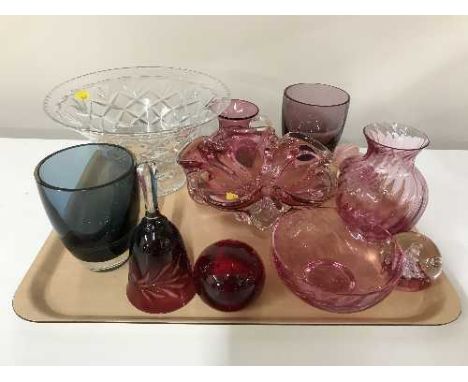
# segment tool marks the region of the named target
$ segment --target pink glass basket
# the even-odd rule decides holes
[[[238,218],[251,224],[260,229],[270,228],[278,216],[295,206],[317,206],[333,196],[337,186],[337,171],[333,161],[332,153],[319,143],[303,133],[289,133],[279,139],[272,128],[256,129],[243,128],[226,131],[221,130],[208,137],[200,137],[185,147],[179,155],[178,162],[183,168],[186,174],[188,191],[194,201],[223,210],[236,212]]]

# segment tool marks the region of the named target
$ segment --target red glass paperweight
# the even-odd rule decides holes
[[[274,262],[281,279],[292,292],[312,306],[325,310],[338,313],[349,313],[367,309],[383,300],[397,285],[402,273],[403,263],[403,254],[391,235],[383,229],[380,235],[381,239],[369,240],[361,236],[354,236],[348,229],[334,208],[316,208],[312,209],[293,210],[280,217],[275,225],[272,236]]]
[[[262,291],[265,279],[265,274],[262,262],[255,250],[243,242],[232,240],[223,240],[210,245],[201,254],[195,263],[194,272],[194,281],[197,292],[205,303],[218,310],[229,312],[242,309],[254,300]]]
[[[157,205],[156,186],[156,170],[154,164],[144,163],[138,166],[137,171],[138,179],[145,199],[146,211],[145,215],[133,233],[129,249],[130,253],[128,282],[126,291],[129,301],[138,309],[150,313],[167,313],[179,309],[188,303],[195,296],[195,291],[192,278],[191,265],[181,236],[177,228],[164,216],[160,213]]]

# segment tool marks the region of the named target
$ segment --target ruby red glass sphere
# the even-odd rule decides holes
[[[245,307],[255,299],[262,291],[265,279],[264,267],[260,258],[254,249],[243,242],[232,240],[223,240],[212,244],[204,250],[196,261],[193,274],[195,287],[202,300],[210,306],[220,311],[236,311]]]

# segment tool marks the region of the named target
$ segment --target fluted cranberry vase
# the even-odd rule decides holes
[[[422,132],[414,128],[398,123],[375,123],[364,127],[364,133],[368,146],[367,154],[361,156],[357,156],[347,159],[341,168],[341,172],[336,200],[339,214],[351,230],[366,236],[378,236],[378,231],[375,227],[383,228],[393,234],[410,230],[417,222],[425,210],[428,200],[428,189],[424,178],[415,165],[415,158],[429,143],[428,137]]]

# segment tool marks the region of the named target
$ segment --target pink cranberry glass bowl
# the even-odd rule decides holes
[[[198,138],[181,151],[178,161],[186,173],[189,194],[196,202],[224,210],[236,212],[240,218],[260,229],[265,229],[271,227],[276,218],[293,206],[317,206],[332,197],[337,187],[337,174],[331,152],[318,142],[301,133],[289,133],[280,139],[270,127],[263,129],[237,129],[230,131],[221,130],[209,137]]]
[[[316,208],[313,209],[292,210],[278,219],[272,234],[274,263],[281,279],[292,292],[312,306],[325,310],[338,313],[350,313],[364,310],[382,301],[396,286],[401,276],[403,256],[400,249],[390,234],[382,230],[382,239],[368,241],[361,236],[353,236],[344,224],[334,208]]]

